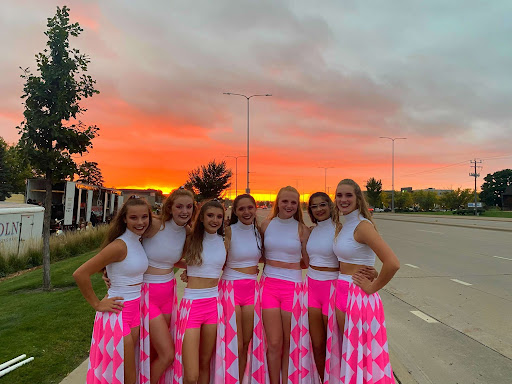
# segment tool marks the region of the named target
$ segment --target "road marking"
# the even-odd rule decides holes
[[[438,323],[438,321],[430,317],[424,313],[420,311],[409,311],[415,315],[428,323]]]
[[[439,234],[443,234],[442,232],[432,231],[427,230],[417,229],[417,231],[427,232],[430,233]]]
[[[419,269],[419,267],[411,264],[405,264],[405,265],[410,267],[413,268]]]
[[[503,257],[497,256],[492,256],[496,258],[508,260],[512,261],[512,259],[510,258]]]
[[[453,281],[460,284],[467,286],[471,286],[472,284],[456,279],[450,279]]]

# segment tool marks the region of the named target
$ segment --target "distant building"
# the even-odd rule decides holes
[[[153,189],[118,189],[120,190],[125,201],[132,195],[136,195],[145,198],[152,207],[159,206],[163,203],[164,197],[162,191]]]
[[[401,190],[401,192],[411,192],[413,191],[412,187],[402,187]]]

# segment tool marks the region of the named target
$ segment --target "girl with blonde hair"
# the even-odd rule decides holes
[[[336,191],[336,214],[343,215],[345,219],[342,227],[337,229],[333,250],[338,259],[340,273],[337,284],[336,311],[339,328],[343,335],[340,378],[342,383],[370,383],[378,377],[381,384],[395,383],[389,359],[384,313],[381,299],[378,293],[392,278],[400,267],[398,258],[377,232],[361,189],[357,183],[350,179],[343,179],[338,185]],[[368,274],[367,267],[374,267],[376,255],[382,263],[382,268],[377,278],[373,280]]]
[[[270,383],[276,384],[290,380],[295,383],[310,382],[313,371],[309,342],[307,318],[307,302],[305,302],[305,286],[302,280],[302,266],[308,267],[308,258],[305,249],[309,231],[303,220],[299,192],[294,188],[288,185],[279,191],[270,217],[262,223],[262,233],[264,234],[265,262],[260,291],[263,323],[267,346],[266,358]]]

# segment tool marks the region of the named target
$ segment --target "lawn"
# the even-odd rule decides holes
[[[1,383],[58,383],[87,357],[90,344],[94,315],[94,311],[82,296],[72,277],[73,271],[97,251],[92,251],[76,257],[53,263],[51,269],[53,290],[49,292],[42,291],[42,269],[37,269],[0,282],[0,300],[1,304],[0,319],[0,363],[22,354],[35,357],[33,361],[0,378]],[[106,292],[106,288],[98,273],[92,278],[95,291],[101,298]]]

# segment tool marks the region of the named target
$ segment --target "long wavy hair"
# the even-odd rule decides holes
[[[291,186],[287,186],[280,189],[276,197],[276,199],[272,209],[271,216],[270,214],[269,219],[272,219],[278,216],[279,212],[279,202],[283,192],[292,192],[297,194],[297,200],[298,204],[296,213],[293,216],[298,222],[304,224],[302,211],[300,203],[300,196],[299,192],[293,187]]]
[[[224,220],[225,214],[225,210],[223,205],[218,200],[210,200],[203,204],[200,209],[199,213],[195,219],[191,235],[184,253],[185,255],[185,260],[187,265],[202,265],[203,260],[201,256],[203,249],[203,242],[205,231],[205,229],[203,221],[206,210],[210,208],[218,208],[222,210]],[[224,236],[224,223],[222,223],[217,232],[220,236]]]
[[[330,218],[333,219],[334,208],[334,204],[331,199],[326,193],[322,192],[314,192],[310,197],[308,203],[308,208],[307,210],[310,218],[312,222],[316,224],[318,221],[314,216],[312,212],[311,206],[312,202],[313,199],[319,197],[323,199],[328,205],[330,213]]]
[[[257,205],[253,195],[248,194],[243,194],[236,197],[233,202],[232,208],[229,225],[235,224],[240,220],[236,214],[237,207],[241,200],[245,198],[249,199],[254,205],[256,209]],[[260,229],[255,216],[253,223],[254,225],[254,233],[256,240],[257,245],[259,250],[262,255],[263,253],[263,244],[261,236]]]
[[[195,201],[195,196],[193,192],[182,187],[173,190],[169,196],[166,199],[162,207],[161,221],[164,227],[166,222],[172,219],[172,208],[174,203],[177,198],[185,196],[191,198],[193,203],[193,209],[191,217],[187,223],[187,225],[190,225],[194,218],[197,210],[197,205]]]
[[[356,197],[356,209],[358,209],[360,215],[367,219],[376,227],[368,208],[368,204],[362,191],[360,187],[354,180],[350,179],[342,179],[338,184],[336,190],[339,186],[344,185],[348,185],[353,187]],[[337,225],[336,232],[335,236],[337,236],[341,229],[341,225],[338,225],[340,216],[340,212],[336,204],[336,208],[334,211],[334,215],[333,220]]]
[[[129,207],[138,206],[144,206],[147,208],[149,217],[149,224],[147,228],[150,228],[152,223],[152,215],[151,208],[147,201],[142,197],[137,197],[133,194],[123,205],[114,218],[110,224],[108,229],[106,238],[102,245],[102,249],[120,236],[126,231],[127,226],[125,221],[128,210]]]

